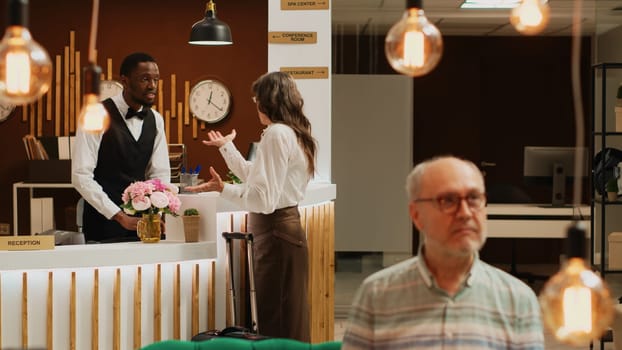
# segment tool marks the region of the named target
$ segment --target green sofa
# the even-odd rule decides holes
[[[274,338],[256,341],[235,338],[219,337],[210,340],[198,342],[175,340],[167,340],[154,343],[141,348],[141,350],[235,350],[339,350],[342,342],[336,341],[312,344],[289,339]]]

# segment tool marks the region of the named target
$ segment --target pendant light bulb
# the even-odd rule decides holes
[[[513,9],[511,13],[510,20],[511,23],[518,32],[527,35],[535,35],[540,33],[545,28],[548,23],[550,10],[547,0],[522,0],[521,4]]]
[[[561,342],[573,346],[588,346],[593,340],[597,340],[609,327],[613,319],[614,305],[608,288],[603,280],[586,266],[585,259],[585,229],[573,225],[568,231],[567,243],[569,248],[568,259],[563,265],[561,270],[547,281],[539,296],[545,327]]]
[[[38,99],[50,89],[52,77],[52,64],[48,54],[43,47],[33,40],[29,31],[26,26],[27,0],[9,0],[8,4],[9,18],[9,24],[0,43],[0,101],[18,105],[32,103]]]
[[[417,77],[427,74],[435,68],[441,59],[443,48],[442,36],[437,27],[430,23],[424,13],[421,0],[407,0],[407,8],[400,21],[395,24],[389,31],[385,39],[385,53],[388,61],[393,68],[399,73],[413,77]]]
[[[94,64],[92,64],[85,68],[84,77],[85,82],[84,85],[85,89],[83,105],[82,109],[78,118],[78,126],[84,131],[92,133],[98,133],[107,130],[109,123],[109,116],[107,111],[99,99],[99,92],[101,68]]]

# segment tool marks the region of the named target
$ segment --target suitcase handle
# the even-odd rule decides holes
[[[223,232],[222,235],[226,240],[236,239],[253,241],[253,235],[252,233],[232,232]]]
[[[228,273],[230,284],[229,295],[230,293],[230,313],[233,319],[233,323],[236,324],[235,315],[236,310],[235,289],[233,276],[234,274],[232,260],[233,255],[232,248],[232,240],[235,239],[243,240],[246,242],[249,283],[249,288],[251,308],[251,332],[258,334],[259,332],[259,328],[257,318],[256,294],[254,276],[254,260],[253,237],[253,233],[233,232],[223,232],[222,235],[225,239],[227,248],[226,249],[227,260],[229,267],[229,273]]]

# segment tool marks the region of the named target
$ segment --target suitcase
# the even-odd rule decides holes
[[[228,327],[222,330],[211,330],[194,335],[191,339],[193,341],[202,341],[211,339],[215,337],[230,337],[257,340],[267,339],[270,338],[259,334],[259,326],[257,318],[257,312],[256,295],[253,265],[254,258],[253,247],[253,237],[252,233],[231,232],[223,232],[222,235],[226,242],[226,259],[228,266],[229,289],[227,293],[227,297],[230,307],[229,311],[232,318],[232,322],[234,326]],[[246,242],[246,256],[248,272],[248,279],[250,303],[250,329],[239,325],[236,314],[237,308],[236,303],[235,274],[233,261],[234,253],[232,240],[240,240]]]

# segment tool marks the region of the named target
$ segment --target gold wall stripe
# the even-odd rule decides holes
[[[113,350],[120,350],[120,334],[121,330],[120,319],[120,309],[121,277],[121,272],[120,268],[117,268],[114,282],[113,303],[113,327],[112,325],[113,339],[112,343],[113,347]]]
[[[47,91],[45,95],[46,107],[46,121],[52,121],[52,93],[53,89],[51,84],[50,87],[48,91]]]
[[[75,70],[75,83],[74,96],[75,106],[72,120],[73,122],[71,129],[71,131],[73,134],[76,130],[79,114],[81,110],[82,100],[81,95],[82,87],[81,80],[82,78],[80,66],[81,64],[81,58],[80,51],[76,51],[75,54],[76,69]]]
[[[174,279],[173,292],[173,339],[180,339],[181,326],[180,321],[180,293],[181,277],[180,264],[176,264]]]
[[[169,112],[168,110],[164,112],[165,130],[166,137],[167,141],[167,143],[170,143],[170,110]]]
[[[37,111],[36,109],[37,121],[37,137],[39,137],[43,135],[43,102],[42,98],[40,98],[36,101]]]
[[[55,68],[55,106],[54,123],[55,121],[54,136],[61,136],[61,123],[60,125],[61,119],[61,85],[62,81],[61,74],[62,73],[61,64],[62,64],[60,55],[56,55]]]
[[[107,58],[106,63],[106,71],[107,77],[106,75],[106,80],[112,80],[113,78],[113,67],[112,60],[111,58]]]
[[[69,119],[69,132],[75,132],[75,79],[76,78],[75,73],[76,69],[75,68],[75,31],[70,31],[69,58],[69,102],[68,106],[69,112],[67,115]]]
[[[195,264],[194,267],[192,277],[192,300],[191,305],[192,303],[191,310],[191,331],[193,335],[198,333],[199,327],[199,271],[199,264]]]
[[[69,323],[70,349],[72,350],[76,350],[76,316],[77,318],[76,311],[76,273],[72,271],[71,275],[70,296],[70,306],[69,315],[70,325]]]
[[[93,286],[92,307],[91,334],[92,332],[91,343],[91,350],[98,350],[99,340],[99,285],[99,270],[95,268],[94,273]]]
[[[179,104],[178,102],[176,114],[178,122],[177,123],[177,128],[178,136],[177,143],[183,143],[183,123],[182,110],[181,101]],[[172,112],[175,113],[175,109],[174,104],[171,108]]]
[[[46,313],[46,346],[47,350],[53,350],[53,328],[54,330],[53,321],[53,294],[54,296],[53,289],[53,272],[49,270],[48,275],[48,288],[47,292]]]
[[[215,267],[215,261],[212,261],[208,273],[208,297],[207,328],[210,329],[216,329],[215,314],[215,274],[216,276]]]
[[[63,85],[64,99],[62,115],[63,119],[63,135],[69,135],[69,83],[70,73],[69,68],[70,70],[69,59],[69,47],[65,45],[64,52],[64,83]]]
[[[35,103],[32,103],[28,105],[28,112],[30,123],[30,134],[33,135],[37,135],[35,134],[36,130],[36,122],[35,107]]]
[[[170,80],[171,78],[170,97],[170,103],[171,117],[173,118],[182,117],[177,114],[175,109],[176,107],[176,74],[171,74]]]
[[[185,80],[184,85],[184,99],[183,103],[184,107],[184,112],[183,114],[184,118],[184,122],[185,126],[190,124],[189,111],[189,107],[188,103],[190,88],[190,82]]]
[[[162,115],[164,115],[164,111],[163,102],[164,102],[163,95],[163,88],[164,84],[163,80],[159,80],[158,83],[158,106],[157,108],[158,112]],[[169,130],[167,128],[166,132],[168,137]]]
[[[133,327],[133,343],[134,349],[139,349],[141,346],[141,321],[142,289],[142,269],[138,265],[136,279],[134,287],[134,294]]]
[[[22,276],[22,348],[28,349],[28,280],[27,273],[23,271]]]
[[[156,274],[154,284],[154,337],[153,341],[155,342],[161,340],[161,316],[162,318],[161,299],[162,295],[161,288],[161,266],[159,263],[156,268]]]

